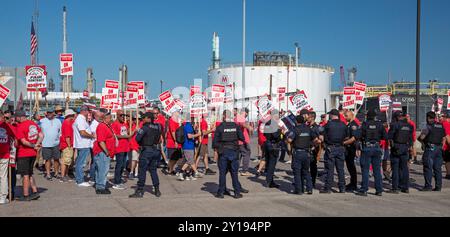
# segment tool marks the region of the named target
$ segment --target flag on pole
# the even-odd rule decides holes
[[[30,52],[32,61],[32,65],[35,65],[36,63],[36,62],[35,58],[38,44],[37,40],[37,36],[36,36],[34,27],[34,23],[32,21],[31,30],[31,48]]]

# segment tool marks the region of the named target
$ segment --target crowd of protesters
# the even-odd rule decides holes
[[[158,124],[162,142],[155,143],[160,154],[158,166],[165,175],[174,177],[180,181],[194,181],[207,175],[217,175],[210,165],[219,161],[222,156],[216,144],[212,144],[216,130],[225,119],[213,112],[211,117],[192,118],[187,114],[176,112],[166,117],[157,106],[151,110],[151,120],[145,121],[150,115],[145,116],[117,111],[114,116],[106,109],[93,109],[82,105],[76,112],[71,109],[64,110],[59,106],[47,110],[44,117],[34,116],[30,119],[24,111],[10,111],[0,112],[0,204],[6,204],[10,200],[28,201],[40,199],[39,191],[33,172],[38,169],[48,182],[57,180],[62,183],[73,183],[79,187],[94,187],[98,195],[110,194],[109,187],[118,190],[126,190],[128,181],[138,178],[140,171],[139,167],[142,148],[136,137],[147,123]],[[364,166],[358,162],[365,143],[361,131],[374,116],[370,114],[367,121],[359,121],[352,111],[334,110],[327,115],[321,115],[318,122],[316,112],[304,110],[295,115],[281,111],[267,120],[261,119],[256,122],[249,121],[249,109],[243,108],[234,110],[227,119],[238,127],[243,137],[237,143],[240,176],[267,176],[267,187],[278,188],[273,174],[277,161],[291,163],[294,173],[301,172],[303,178],[295,179],[296,194],[303,193],[305,184],[308,194],[312,194],[312,188],[316,188],[318,176],[334,176],[334,166],[326,160],[325,173],[318,173],[318,164],[325,154],[325,159],[330,159],[326,149],[330,146],[340,146],[344,148],[345,164],[350,175],[350,183],[341,191],[365,194],[366,190],[360,190],[358,186],[356,165]],[[427,124],[421,131],[420,136],[416,137],[416,128],[409,116],[395,112],[393,124],[386,121],[381,123],[386,134],[376,145],[380,152],[381,159],[379,165],[370,165],[371,175],[377,176],[383,174],[386,182],[393,183],[393,193],[397,191],[399,184],[402,192],[408,192],[409,168],[410,163],[422,164],[424,168],[425,184],[423,191],[440,191],[442,187],[441,167],[444,163],[447,172],[445,178],[450,180],[450,110],[439,116],[432,112],[427,114]],[[393,166],[390,152],[397,149],[394,144],[396,129],[403,120],[412,130],[405,164],[402,159]],[[346,129],[340,144],[327,144],[327,132],[334,123],[342,123]],[[294,134],[298,126],[309,127],[308,132],[311,136],[311,143],[308,147],[296,150],[294,142],[302,134]],[[291,118],[292,128],[280,128],[282,133],[268,132],[266,128],[274,126],[273,120],[289,121],[282,118]],[[299,163],[295,160],[296,154],[304,150],[310,159],[304,164],[302,171],[297,170]],[[416,139],[423,144],[424,158],[419,163],[414,145]],[[22,184],[21,196],[16,198],[16,175],[20,175]],[[253,137],[257,140],[257,154],[252,154],[251,146]],[[255,168],[250,167],[252,155],[260,160]],[[431,189],[431,177],[436,179],[435,189]],[[338,174],[341,180],[341,171],[338,166],[343,163],[336,162]],[[115,161],[113,168],[111,161]]]

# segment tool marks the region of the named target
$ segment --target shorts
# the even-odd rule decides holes
[[[17,159],[17,174],[21,175],[22,176],[28,175],[31,176],[33,175],[33,168],[36,158],[37,157],[21,157]]]
[[[134,161],[138,161],[139,159],[139,153],[137,151],[133,150],[131,150],[128,154],[129,160]]]
[[[205,155],[208,155],[208,144],[201,144],[200,149],[200,151],[199,156],[201,157],[205,157]]]
[[[45,161],[50,160],[59,160],[61,156],[59,148],[59,146],[54,146],[56,147],[46,147],[42,148],[42,156]]]
[[[195,163],[194,154],[195,154],[194,150],[185,150],[183,151],[184,155],[184,162],[185,164],[194,165]]]
[[[167,149],[168,151],[168,159],[171,160],[177,161],[181,158],[182,154],[181,153],[181,149],[173,148],[169,148]]]
[[[69,166],[72,164],[74,156],[74,149],[72,148],[67,147],[62,151],[61,158],[64,165]]]
[[[448,151],[443,151],[443,158],[444,162],[450,162],[450,150],[446,150]]]

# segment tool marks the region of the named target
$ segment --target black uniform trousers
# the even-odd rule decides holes
[[[266,178],[266,182],[268,185],[272,183],[273,183],[273,178],[280,151],[280,147],[279,143],[273,143],[269,141],[266,141],[264,145],[265,150],[266,166],[267,166],[266,171],[267,171]]]
[[[356,190],[357,188],[357,171],[355,163],[356,151],[356,147],[352,145],[346,147],[345,160],[345,164],[346,162],[347,169],[350,175],[350,182],[348,186]]]
[[[139,168],[138,181],[137,183],[138,189],[143,190],[145,185],[146,179],[146,175],[147,171],[149,171],[152,179],[153,186],[156,188],[160,187],[159,186],[159,180],[157,172],[157,167],[158,163],[161,158],[161,151],[155,148],[143,148],[141,151],[139,159]]]
[[[391,150],[391,158],[392,180],[392,190],[405,190],[409,189],[409,170],[408,166],[409,154],[409,145],[405,144],[394,144],[394,146]]]
[[[334,170],[336,166],[338,177],[338,186],[340,191],[345,191],[345,174],[344,170],[345,154],[345,148],[342,146],[328,146],[324,155],[326,175],[325,190],[330,190],[334,182]]]

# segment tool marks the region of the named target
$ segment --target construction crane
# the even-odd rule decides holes
[[[345,77],[345,71],[343,66],[340,66],[340,75],[341,85],[341,89],[342,89],[347,86],[347,85]]]

